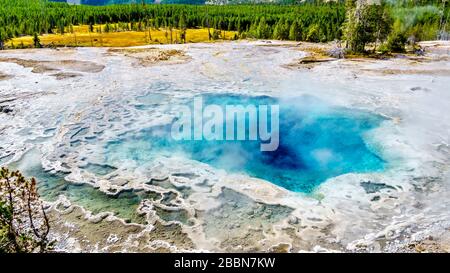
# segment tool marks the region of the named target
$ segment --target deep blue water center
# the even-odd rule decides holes
[[[187,140],[177,141],[172,138],[170,133],[171,125],[148,128],[137,133],[128,134],[119,139],[109,142],[107,146],[107,159],[110,164],[118,164],[117,160],[133,160],[138,163],[152,160],[159,155],[181,155],[233,173],[244,173],[250,176],[263,179],[295,192],[310,192],[319,184],[329,178],[348,173],[381,171],[384,167],[384,161],[373,150],[369,148],[364,140],[364,135],[371,129],[375,128],[384,120],[380,117],[366,112],[328,106],[316,98],[305,96],[296,98],[282,99],[264,96],[255,97],[235,95],[205,95],[203,99],[203,105],[214,104],[222,106],[225,112],[225,105],[279,105],[280,109],[279,116],[279,148],[272,152],[261,152],[260,147],[260,141],[248,140],[242,141],[232,140],[211,141],[203,140]]]

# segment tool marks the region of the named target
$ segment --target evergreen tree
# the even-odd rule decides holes
[[[302,36],[301,35],[301,30],[297,21],[296,20],[291,24],[289,32],[289,40],[298,41],[300,41]]]
[[[209,38],[218,33],[211,34],[212,27],[220,31],[237,31],[239,37],[248,37],[264,39],[270,38],[327,42],[343,37],[347,41],[348,48],[356,52],[363,52],[367,44],[375,44],[375,48],[395,34],[398,36],[399,32],[391,31],[392,21],[400,20],[403,27],[401,34],[405,37],[412,37],[416,40],[430,39],[442,38],[449,37],[450,21],[450,10],[447,0],[417,0],[393,1],[386,3],[382,0],[382,5],[372,5],[373,1],[361,0],[346,0],[344,5],[343,1],[304,1],[300,4],[292,5],[231,5],[219,6],[197,5],[117,5],[101,6],[71,5],[43,0],[0,0],[0,23],[1,33],[0,46],[4,47],[8,39],[21,36],[56,32],[62,34],[67,30],[71,31],[71,26],[88,25],[90,32],[103,32],[103,24],[110,31],[148,31],[149,22],[152,22],[154,28],[165,27],[166,36],[169,42],[168,31],[176,27],[177,41],[181,38],[183,29],[202,27],[208,27]],[[180,21],[184,21],[184,28],[180,26]]]
[[[312,42],[320,42],[321,39],[320,34],[320,26],[317,24],[312,24],[308,29],[306,36],[306,40]]]
[[[238,18],[236,26],[236,30],[239,34],[242,33],[243,29],[242,30],[241,20],[242,19]]]
[[[273,34],[272,38],[278,40],[283,40],[283,33],[282,35],[283,24],[282,19],[280,19],[275,26],[273,32]]]
[[[37,33],[34,33],[33,40],[33,44],[35,48],[41,48],[42,46],[40,42],[40,39]]]
[[[8,39],[9,41],[10,37],[6,31],[6,30],[0,27],[0,50],[3,50],[4,48],[4,44]]]
[[[181,14],[179,21],[180,37],[181,42],[185,43],[186,41],[186,24],[185,15],[183,14]]]
[[[257,38],[262,39],[267,39],[271,37],[271,30],[269,26],[266,21],[265,17],[261,17],[257,28],[256,31]]]
[[[384,39],[389,31],[390,21],[390,17],[385,10],[386,8],[384,4],[375,4],[362,0],[347,0],[346,3],[347,12],[345,26],[345,36],[347,43],[347,47],[354,52],[364,52],[366,44],[379,40]]]

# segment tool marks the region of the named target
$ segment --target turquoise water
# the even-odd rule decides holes
[[[364,140],[364,135],[370,130],[378,126],[384,120],[380,117],[363,111],[357,111],[341,108],[331,107],[312,97],[302,97],[285,100],[264,96],[254,97],[231,95],[207,95],[203,97],[204,104],[233,105],[269,105],[278,104],[280,108],[280,141],[279,148],[272,152],[260,152],[260,141],[222,141],[190,140],[176,141],[172,139],[170,133],[171,125],[147,128],[135,133],[130,133],[120,138],[110,142],[106,146],[106,160],[108,164],[119,166],[121,160],[134,160],[137,164],[148,162],[161,155],[167,156],[178,155],[205,163],[232,173],[242,173],[269,181],[294,192],[311,192],[315,187],[329,178],[348,173],[374,172],[383,170],[385,163],[374,150],[369,149]]]
[[[111,212],[118,217],[128,222],[143,224],[146,223],[145,215],[139,214],[137,210],[140,203],[144,200],[151,200],[155,201],[160,200],[168,206],[171,199],[177,196],[172,192],[162,194],[151,190],[135,190],[123,191],[113,195],[107,194],[88,184],[76,184],[66,181],[64,178],[67,174],[59,172],[51,173],[44,170],[40,161],[41,155],[37,148],[29,151],[18,161],[9,165],[12,170],[20,170],[25,177],[33,177],[37,179],[38,191],[40,195],[44,200],[52,202],[57,200],[60,195],[63,195],[70,200],[73,204],[81,206],[95,214],[102,212]],[[154,206],[157,216],[166,221],[178,221],[190,225],[188,213],[184,210],[167,210]],[[89,165],[85,168],[100,175],[115,169],[110,166],[93,164]]]
[[[141,201],[145,199],[152,200],[163,197],[155,192],[131,191],[118,193],[117,195],[109,195],[104,193],[90,185],[86,184],[76,184],[68,182],[63,177],[67,174],[59,173],[49,173],[44,170],[40,162],[40,154],[37,149],[33,149],[25,154],[20,161],[9,165],[10,168],[20,170],[25,177],[35,177],[37,181],[38,191],[41,197],[48,201],[56,201],[61,194],[66,196],[70,201],[87,209],[94,214],[107,211],[112,212],[117,216],[123,219],[136,223],[145,223],[145,218],[137,213],[137,209]]]

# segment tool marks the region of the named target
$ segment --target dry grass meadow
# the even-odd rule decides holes
[[[40,42],[44,47],[61,47],[65,46],[70,47],[120,47],[139,46],[153,44],[162,44],[181,43],[180,35],[182,31],[175,29],[154,29],[143,31],[104,32],[95,31],[90,33],[89,28],[86,24],[85,26],[75,26],[69,31],[64,34],[46,34],[39,36]],[[219,39],[213,40],[209,38],[208,30],[205,28],[197,29],[186,29],[186,43],[213,42],[223,40],[232,40],[238,32],[230,31],[221,31]],[[33,47],[33,36],[25,36],[10,40],[7,45],[9,47]],[[98,30],[99,26],[94,26],[94,30]],[[213,34],[213,29],[209,29],[209,33]]]

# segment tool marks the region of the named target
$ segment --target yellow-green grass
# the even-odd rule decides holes
[[[121,47],[138,46],[152,44],[162,44],[181,43],[180,35],[181,31],[176,29],[172,29],[172,39],[170,30],[161,28],[143,31],[105,32],[95,32],[96,28],[94,25],[94,32],[88,32],[88,26],[74,26],[72,32],[63,34],[46,34],[39,36],[40,42],[44,47],[52,46],[59,47],[63,46],[74,47]],[[186,43],[211,42],[215,41],[209,39],[208,29],[204,28],[197,29],[186,29]],[[8,47],[33,47],[33,36],[25,36],[11,39],[7,44]],[[230,31],[222,31],[219,40],[232,40],[238,32]],[[209,29],[210,33],[213,34],[213,29]]]

